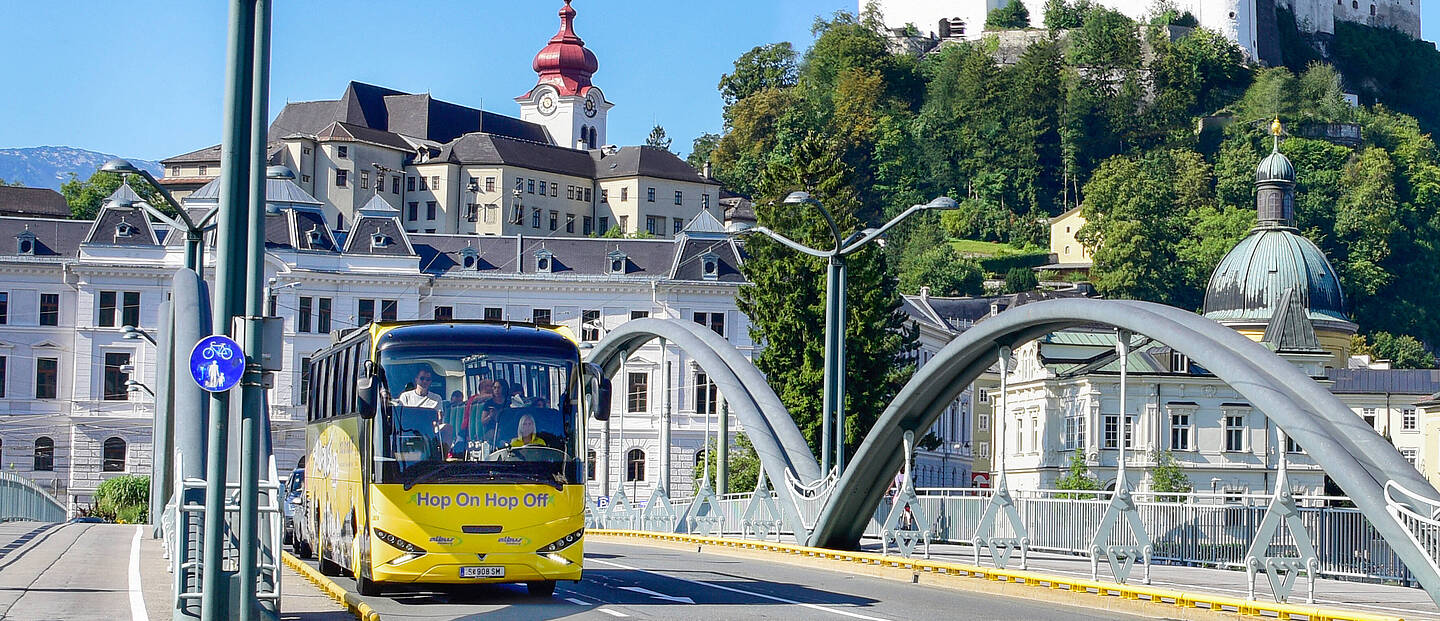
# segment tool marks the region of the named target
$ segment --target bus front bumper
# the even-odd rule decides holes
[[[477,554],[445,553],[429,553],[409,559],[402,558],[376,566],[372,578],[378,582],[405,583],[444,583],[448,584],[517,582],[551,580],[580,580],[582,571],[580,545],[557,553],[541,555],[534,552]],[[502,570],[504,575],[494,575]]]

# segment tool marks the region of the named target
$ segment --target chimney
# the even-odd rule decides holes
[[[922,286],[920,289],[920,293],[919,295],[922,301],[928,302],[930,291],[928,286]]]
[[[703,170],[702,174],[705,179],[712,179],[712,165],[708,157],[703,166]]]

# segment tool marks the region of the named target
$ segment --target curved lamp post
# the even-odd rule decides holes
[[[145,202],[138,203],[149,215],[170,226],[173,230],[184,231],[186,235],[185,266],[203,276],[203,251],[201,247],[204,231],[218,212],[218,208],[213,208],[203,215],[198,223],[191,219],[188,213],[172,195],[147,171],[126,160],[117,158],[108,161],[100,167],[100,171],[126,175],[134,174],[139,175],[155,188],[177,214],[177,219],[166,214]],[[137,205],[131,204],[123,207],[133,207]]]
[[[950,197],[938,197],[925,204],[912,206],[878,228],[867,228],[843,238],[832,214],[807,192],[793,192],[784,199],[786,205],[809,205],[817,208],[825,219],[834,241],[830,250],[819,250],[804,245],[766,227],[732,227],[731,232],[734,236],[752,233],[762,233],[792,249],[827,261],[824,382],[822,413],[821,473],[829,473],[832,462],[836,470],[843,471],[845,438],[844,423],[845,365],[845,335],[846,314],[845,293],[847,284],[844,258],[879,238],[892,227],[917,212],[929,210],[949,210],[959,207]]]

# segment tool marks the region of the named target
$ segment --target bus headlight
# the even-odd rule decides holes
[[[536,554],[545,555],[565,549],[581,540],[584,532],[584,527],[536,550]]]
[[[408,554],[416,556],[426,554],[425,550],[413,544],[383,530],[376,528],[373,531],[378,539],[387,544]]]

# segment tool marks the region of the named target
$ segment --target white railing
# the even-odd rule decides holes
[[[1396,519],[1425,555],[1432,567],[1440,571],[1437,561],[1440,557],[1440,518],[1440,503],[1416,494],[1393,480],[1387,482],[1385,488],[1386,509],[1389,514]]]
[[[0,473],[0,521],[27,520],[45,522],[64,522],[67,516],[65,504],[28,479],[9,473]]]

